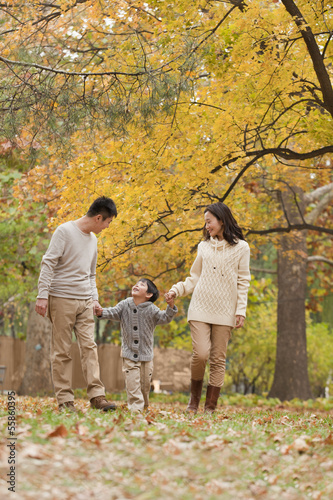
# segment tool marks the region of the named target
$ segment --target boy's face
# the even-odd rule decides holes
[[[147,283],[142,281],[138,281],[132,288],[132,297],[142,300],[147,301],[151,298],[152,294],[148,292],[148,285]]]

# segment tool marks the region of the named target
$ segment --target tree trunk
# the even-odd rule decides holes
[[[51,375],[50,349],[51,337],[51,324],[49,320],[38,315],[35,311],[35,305],[33,302],[30,306],[27,331],[25,363],[23,370],[23,378],[18,393],[22,395],[31,395],[31,396],[54,393]]]
[[[268,397],[278,397],[281,401],[296,398],[304,400],[312,398],[308,375],[307,360],[305,311],[307,251],[305,230],[289,233],[284,233],[281,237],[278,252],[278,317],[277,348],[275,370],[273,384]],[[299,189],[294,187],[280,194],[285,215],[291,224],[299,223],[305,210],[303,199],[303,192]]]

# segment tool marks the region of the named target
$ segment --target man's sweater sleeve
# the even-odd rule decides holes
[[[202,269],[202,256],[200,250],[200,244],[199,244],[197,256],[190,270],[190,276],[186,278],[185,282],[179,282],[171,287],[170,291],[176,292],[176,297],[188,295],[188,294],[192,293],[200,277]]]
[[[102,314],[103,315],[98,317],[98,319],[109,319],[119,321],[121,321],[122,312],[124,307],[125,301],[120,301],[116,306],[108,308],[103,308]]]
[[[65,245],[65,237],[61,227],[58,227],[55,231],[52,237],[48,248],[45,254],[42,259],[41,268],[38,284],[38,294],[37,298],[48,299],[49,292],[49,288],[51,283],[55,267],[62,256],[64,251]]]
[[[236,315],[246,316],[247,299],[249,284],[250,284],[251,276],[249,268],[250,258],[250,249],[247,243],[240,259],[238,268],[237,289],[237,302]]]
[[[172,320],[178,311],[177,307],[172,308],[168,305],[166,311],[161,311],[156,305],[156,312],[155,317],[156,325],[159,325],[166,324],[172,321]]]

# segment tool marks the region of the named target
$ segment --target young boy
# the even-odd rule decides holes
[[[171,322],[178,310],[174,303],[174,297],[167,300],[168,306],[166,311],[161,311],[154,303],[159,296],[158,290],[153,282],[148,279],[142,278],[132,287],[132,296],[120,302],[114,307],[97,309],[96,313],[99,319],[110,319],[120,321],[121,326],[122,346],[121,355],[123,359],[123,371],[125,378],[128,406],[129,410],[133,412],[141,412],[148,407],[149,397],[153,367],[153,352],[154,330],[157,325]]]

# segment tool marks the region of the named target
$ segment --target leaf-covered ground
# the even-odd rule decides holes
[[[55,398],[16,397],[15,464],[15,494],[8,490],[10,448],[9,443],[7,395],[0,397],[1,406],[0,417],[1,440],[0,445],[0,498],[39,499],[137,499],[141,500],[156,499],[204,500],[223,499],[333,499],[333,404],[324,400],[317,402],[281,404],[256,397],[220,398],[218,411],[212,415],[205,415],[202,410],[194,417],[188,417],[184,412],[186,398],[174,396],[152,399],[150,411],[142,417],[129,415],[124,401],[119,401],[117,410],[111,414],[89,409],[89,401],[77,398],[76,405],[80,411],[78,415],[58,413]]]

